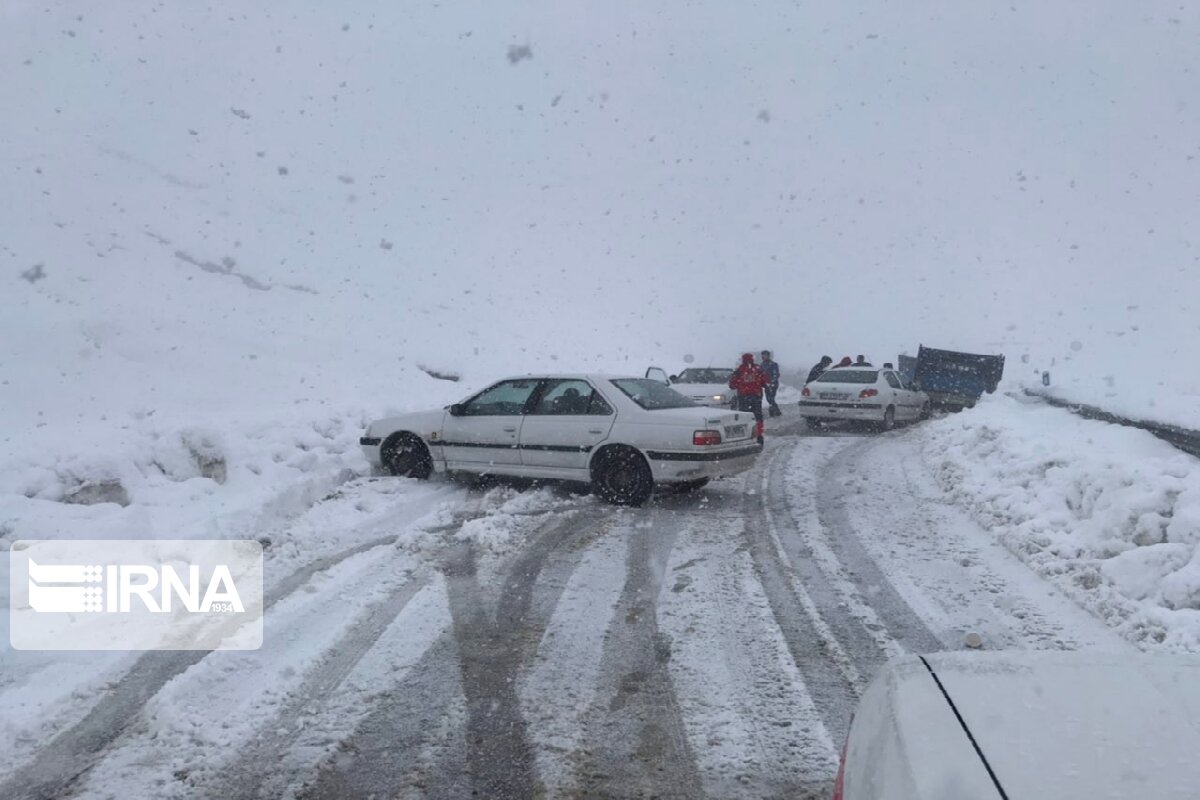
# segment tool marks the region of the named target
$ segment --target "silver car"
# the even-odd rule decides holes
[[[1186,656],[1059,652],[955,653],[904,657],[887,664],[864,692],[850,728],[834,792],[834,800],[1095,800],[1113,798],[1132,800],[1181,800],[1200,797],[1200,657]]]

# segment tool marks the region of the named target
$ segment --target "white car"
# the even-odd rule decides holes
[[[640,505],[647,500],[656,484],[671,484],[684,489],[700,488],[711,478],[733,475],[750,467],[763,445],[754,438],[754,420],[751,414],[700,407],[667,386],[646,378],[587,374],[532,376],[505,379],[445,409],[407,414],[372,422],[360,442],[368,460],[396,475],[424,478],[436,470],[587,482],[600,497],[615,504]]]
[[[1096,800],[1100,798],[1182,800],[1200,795],[1200,660],[1196,656],[1131,654],[1105,655],[1085,651],[1060,652],[956,653],[903,657],[886,665],[864,692],[850,727],[833,796],[837,800],[1003,800]]]
[[[732,407],[738,393],[727,385],[733,375],[734,370],[730,368],[704,367],[700,368],[695,367],[684,369],[677,375],[668,377],[662,368],[652,367],[646,371],[646,377],[672,386],[680,393],[701,405],[717,407]]]
[[[829,369],[801,389],[800,412],[811,427],[817,427],[827,421],[845,420],[871,422],[886,430],[893,428],[897,422],[905,422],[928,418],[930,412],[930,398],[924,392],[907,387],[896,370],[849,366]]]

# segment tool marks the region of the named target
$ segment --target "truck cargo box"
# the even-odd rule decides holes
[[[933,406],[954,408],[973,407],[984,392],[993,393],[996,389],[1003,375],[1004,356],[975,354],[930,348],[922,345],[919,349],[913,373],[913,383],[930,396]],[[901,368],[903,372],[907,357],[901,357]]]

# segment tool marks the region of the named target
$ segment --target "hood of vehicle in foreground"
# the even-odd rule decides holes
[[[1194,798],[1200,785],[1200,728],[1200,658],[1185,656],[1093,653],[1077,651],[1068,653],[938,654],[927,658],[1011,800],[1093,800],[1097,798]]]

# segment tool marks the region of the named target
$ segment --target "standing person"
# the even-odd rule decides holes
[[[755,364],[752,352],[742,355],[742,363],[734,372],[728,384],[730,388],[737,392],[737,410],[752,412],[756,421],[756,437],[759,444],[763,444],[763,427],[762,394],[768,380],[764,372]]]
[[[873,365],[865,359],[864,355],[859,354],[856,359],[853,365],[857,367],[872,367]]]
[[[836,368],[848,367],[853,365],[853,363],[849,356],[844,356],[842,360],[833,366]]]
[[[782,412],[776,402],[776,396],[780,381],[780,367],[773,359],[770,351],[764,349],[761,353],[762,361],[760,366],[768,380],[765,389],[765,394],[768,405],[768,414],[772,417],[782,416]]]
[[[810,383],[814,381],[829,368],[833,361],[829,355],[824,355],[820,360],[809,372],[805,382]]]

